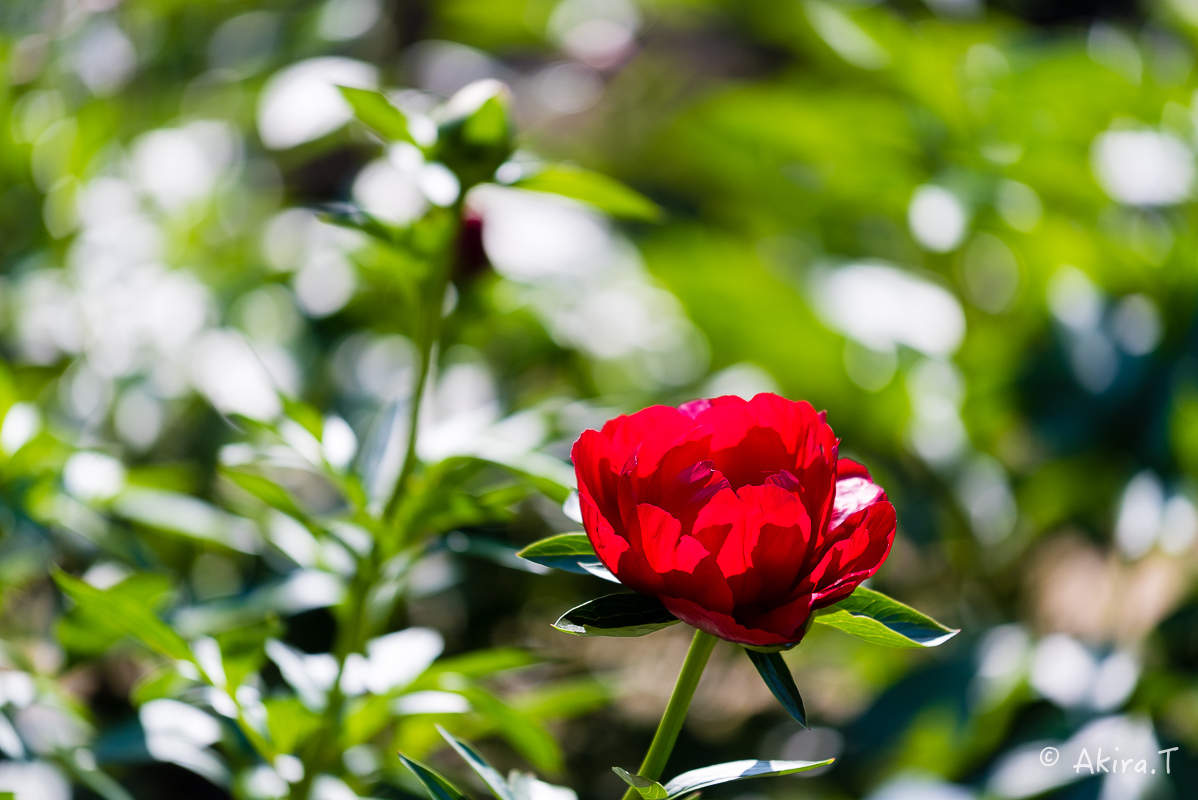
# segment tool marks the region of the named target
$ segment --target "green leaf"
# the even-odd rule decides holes
[[[558,534],[535,542],[515,554],[519,557],[543,566],[580,574],[589,574],[614,582],[619,582],[598,558],[586,534],[579,532]]]
[[[508,701],[513,709],[534,719],[558,719],[576,717],[593,712],[607,704],[611,698],[611,688],[603,682],[588,677],[539,685],[529,690],[510,697]]]
[[[425,788],[433,800],[468,800],[465,794],[437,772],[425,765],[399,753],[398,756],[401,761],[416,777]]]
[[[122,518],[153,529],[204,541],[214,542],[237,551],[251,553],[257,552],[260,544],[254,525],[248,520],[230,514],[204,501],[186,494],[151,488],[129,487],[114,499],[111,509],[113,513]]]
[[[380,92],[365,89],[339,86],[339,91],[352,107],[356,118],[379,133],[388,140],[414,142],[409,130],[406,116],[397,108]]]
[[[805,728],[809,728],[802,699],[788,667],[780,653],[765,653],[746,649],[747,654],[768,687],[793,719]]]
[[[321,728],[322,720],[321,716],[307,709],[296,696],[280,696],[265,698],[264,703],[267,713],[267,721],[271,739],[281,752],[293,752]]]
[[[652,222],[660,221],[664,216],[663,210],[651,200],[617,180],[596,172],[569,165],[561,164],[547,167],[529,176],[515,181],[511,186],[526,190],[557,194],[587,203],[616,218]]]
[[[615,636],[622,637],[641,636],[679,622],[656,598],[633,593],[607,595],[585,603],[567,612],[553,625],[558,630],[575,635]]]
[[[436,729],[450,745],[467,763],[492,791],[499,800],[515,800],[509,786],[502,776],[471,744],[452,735],[440,725],[435,725]]]
[[[477,147],[492,147],[506,143],[511,134],[508,108],[504,96],[496,94],[490,97],[477,108],[464,122],[462,129],[462,138],[464,142]]]
[[[556,739],[534,718],[517,710],[491,693],[476,685],[466,685],[456,691],[464,697],[481,717],[494,726],[497,731],[516,751],[539,769],[546,771],[559,771],[563,764],[563,755]]]
[[[630,786],[634,788],[640,796],[646,800],[665,800],[668,795],[667,790],[658,782],[627,771],[619,767],[612,766],[612,770]]]
[[[865,641],[885,646],[911,648],[938,646],[959,633],[959,629],[951,629],[912,608],[881,593],[864,587],[858,587],[851,596],[830,607],[817,611],[814,622],[841,630]]]
[[[104,618],[108,625],[136,639],[151,649],[174,659],[193,661],[192,653],[184,639],[157,617],[150,607],[132,598],[111,592],[102,591],[56,568],[51,574],[62,591],[88,612]]]
[[[684,773],[674,778],[664,786],[671,800],[696,790],[728,782],[757,777],[776,776],[803,772],[831,764],[835,759],[828,759],[820,762],[792,761],[742,760],[704,767]]]
[[[287,490],[272,480],[260,474],[240,468],[221,467],[219,473],[265,504],[300,520],[307,520],[307,515]]]
[[[496,648],[469,653],[439,660],[408,686],[406,691],[414,691],[438,688],[439,677],[449,674],[461,676],[468,679],[480,677],[503,671],[526,667],[539,662],[532,655],[518,648]]]

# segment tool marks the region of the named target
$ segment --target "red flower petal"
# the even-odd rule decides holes
[[[800,640],[810,611],[809,605],[804,613],[804,599],[795,600],[785,608],[777,609],[777,617],[802,621],[795,627],[788,622],[782,624],[777,630],[745,625],[740,622],[730,614],[718,611],[684,598],[661,596],[661,600],[668,610],[685,623],[723,639],[741,644],[768,647],[792,644]]]
[[[683,535],[681,523],[667,512],[653,505],[641,504],[637,506],[637,526],[643,551],[649,566],[660,575],[674,570],[691,573],[702,558],[708,555],[708,551],[691,535]]]
[[[799,576],[811,539],[810,521],[805,507],[796,495],[772,484],[764,486],[745,486],[735,493],[728,489],[717,494],[698,516],[695,525],[695,536],[717,555],[716,560],[721,573],[725,577],[737,603],[760,603],[784,599]],[[716,551],[713,547],[722,533],[723,539]]]
[[[822,552],[804,585],[811,587],[815,608],[822,608],[843,599],[865,580],[874,575],[888,556],[894,538],[896,522],[894,508],[889,502],[879,501],[850,518],[860,521],[847,535],[832,543]]]
[[[661,455],[680,437],[687,433],[693,426],[693,420],[674,407],[664,406],[651,406],[631,415],[621,416],[607,422],[601,431],[610,441],[611,458],[613,467],[616,472],[622,471],[629,459],[635,455],[640,463],[648,470],[655,466]]]

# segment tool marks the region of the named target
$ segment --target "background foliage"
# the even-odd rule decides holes
[[[512,553],[548,533],[578,529],[561,509],[570,479],[567,450],[579,431],[621,411],[703,395],[775,390],[826,409],[846,453],[868,464],[898,507],[899,538],[875,585],[966,632],[935,652],[889,651],[819,628],[789,656],[815,730],[789,723],[743,657],[717,648],[669,773],[731,758],[839,758],[815,776],[747,785],[778,798],[1193,797],[1198,791],[1198,602],[1194,597],[1198,439],[1194,170],[1197,7],[1189,0],[1133,4],[663,0],[8,1],[0,10],[0,260],[3,270],[0,460],[0,785],[24,800],[95,797],[406,797],[419,791],[392,754],[399,747],[472,785],[432,726],[480,741],[491,758],[598,799],[623,790],[609,766],[638,763],[687,645],[677,627],[638,640],[573,640],[548,624],[601,586],[589,576],[529,574]],[[665,210],[601,184],[586,197],[618,218],[554,196],[488,185],[469,194],[421,433],[413,498],[398,529],[381,516],[402,459],[421,340],[422,244],[438,237],[453,183],[413,145],[383,146],[331,86],[384,87],[413,120],[481,77],[511,86],[519,150],[501,178],[511,183],[540,159],[569,162],[620,178]],[[1171,775],[1087,777],[1038,765],[1040,746],[1055,742],[1070,763],[1080,748],[1122,744],[1141,758],[1176,745]],[[348,202],[412,234],[414,246],[388,247],[312,213]],[[354,654],[357,677],[334,688],[329,666]],[[362,620],[346,619],[347,598],[370,596]],[[558,190],[571,173],[531,178]],[[353,724],[329,723],[335,705]]]

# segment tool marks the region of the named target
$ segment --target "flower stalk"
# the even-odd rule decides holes
[[[650,746],[638,771],[640,776],[656,781],[660,779],[680,732],[701,676],[717,641],[717,637],[700,630],[696,630],[669,701]],[[622,800],[639,800],[639,793],[630,786]]]

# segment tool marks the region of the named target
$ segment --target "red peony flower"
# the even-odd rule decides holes
[[[606,422],[601,431],[586,430],[572,448],[585,530],[600,559],[621,583],[642,594],[658,597],[669,611],[692,626],[733,642],[760,647],[789,646],[801,641],[814,611],[844,599],[878,570],[890,551],[896,527],[895,511],[863,465],[838,457],[838,442],[824,417],[805,402],[793,402],[772,394],[759,394],[749,401],[733,396],[689,402],[679,407],[656,406]]]

